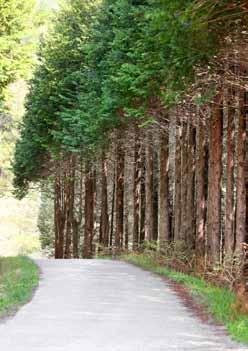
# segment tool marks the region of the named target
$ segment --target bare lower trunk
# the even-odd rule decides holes
[[[123,146],[119,138],[117,142],[116,165],[116,212],[115,245],[115,253],[119,253],[121,250],[121,246],[123,238],[124,232],[124,171],[125,157],[123,149]],[[121,135],[118,136],[121,138]]]
[[[181,224],[181,147],[182,139],[181,141],[182,134],[182,130],[181,126],[177,128],[176,139],[176,145],[175,166],[175,188],[174,209],[174,240],[176,241],[180,240]]]
[[[205,231],[206,225],[206,205],[207,195],[206,190],[207,186],[206,181],[207,163],[206,140],[206,117],[199,112],[198,119],[197,149],[196,172],[196,189],[197,187],[196,205],[196,249],[198,257],[203,257],[205,253],[206,235]]]
[[[186,240],[188,248],[194,249],[195,247],[196,225],[195,221],[196,217],[195,208],[195,141],[196,143],[195,136],[195,127],[190,123],[193,122],[189,120],[188,127],[188,155],[187,178],[187,198],[186,205],[187,203],[186,212],[187,216],[186,221],[187,219],[186,234]]]
[[[237,195],[236,218],[236,245],[235,250],[238,255],[241,251],[241,245],[246,239],[246,194],[245,173],[246,151],[246,119],[244,101],[244,92],[242,92],[240,97],[239,110],[238,136],[237,151]]]
[[[135,135],[134,156],[134,164],[133,185],[133,249],[135,252],[138,248],[139,244],[139,235],[140,215],[140,206],[141,184],[141,173],[142,169],[141,160],[141,145],[137,128],[136,126]]]
[[[229,101],[228,112],[227,138],[227,154],[226,185],[226,200],[225,223],[225,231],[224,235],[225,245],[225,254],[226,258],[230,258],[233,254],[235,241],[234,240],[234,221],[235,217],[234,194],[234,170],[235,148],[235,142],[234,138],[235,134],[235,124],[234,122],[235,110],[233,106],[234,102],[232,98],[228,96]]]
[[[154,221],[153,204],[153,184],[154,180],[153,173],[153,154],[152,139],[150,133],[148,136],[146,152],[146,206],[145,233],[145,239],[149,241],[153,240]]]
[[[105,157],[105,155],[102,156],[101,165],[101,170],[102,174],[101,179],[101,207],[100,228],[100,245],[101,245],[105,248],[107,248],[109,244],[109,226],[108,205],[108,200],[107,179],[107,163]]]
[[[207,229],[208,251],[208,258],[211,263],[219,263],[220,259],[220,247],[221,225],[221,187],[222,165],[222,139],[223,113],[222,104],[220,101],[220,96],[219,95],[213,108],[210,123],[210,130],[209,153],[209,176],[208,199]]]
[[[83,252],[83,258],[91,258],[92,256],[92,241],[94,233],[94,195],[95,187],[94,176],[94,172],[91,165],[87,164],[85,168],[85,223],[85,231],[84,235]]]
[[[169,194],[169,139],[167,133],[161,132],[160,141],[160,164],[159,197],[160,202],[159,215],[159,243],[161,247],[162,245],[170,239],[170,216],[169,211],[170,207]]]

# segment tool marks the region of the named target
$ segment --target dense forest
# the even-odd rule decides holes
[[[138,251],[148,247],[168,255],[172,251],[184,256],[177,268],[182,270],[196,268],[203,271],[210,270],[224,263],[232,267],[236,261],[239,265],[247,241],[248,215],[247,199],[248,195],[247,112],[248,86],[248,6],[246,1],[217,0],[97,0],[91,1],[69,0],[56,15],[54,25],[41,42],[36,70],[30,84],[20,138],[17,142],[13,166],[15,193],[18,198],[24,198],[31,184],[38,183],[42,191],[43,211],[40,216],[40,225],[43,231],[42,246],[52,248],[56,258],[90,258],[98,254],[118,254],[127,250]]]

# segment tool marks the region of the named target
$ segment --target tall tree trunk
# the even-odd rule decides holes
[[[152,240],[157,242],[158,240],[158,224],[159,202],[159,197],[158,199],[159,193],[158,189],[159,185],[159,181],[158,176],[159,178],[159,173],[158,154],[154,147],[153,149],[153,232],[152,230],[153,234]]]
[[[160,204],[159,213],[159,243],[161,248],[170,238],[170,212],[169,189],[169,141],[168,134],[162,131],[160,137],[160,169],[159,192],[159,200]]]
[[[115,207],[116,189],[116,170],[114,166],[114,171],[112,184],[112,188],[111,205],[111,214],[110,231],[110,245],[111,251],[113,248],[113,243],[114,225],[114,221]]]
[[[116,229],[115,236],[115,253],[117,253],[118,254],[121,250],[121,246],[123,238],[124,232],[124,174],[125,156],[122,143],[121,140],[121,133],[119,133],[119,140],[117,141],[116,164],[116,226],[115,231]]]
[[[145,232],[145,239],[149,241],[153,239],[154,222],[153,203],[153,184],[154,180],[153,173],[153,153],[152,138],[150,133],[149,132],[148,137],[146,151],[146,205]]]
[[[207,193],[206,174],[208,171],[207,159],[206,130],[206,116],[199,111],[198,117],[197,136],[197,147],[196,170],[196,186],[197,190],[196,201],[196,251],[198,257],[204,257],[205,253],[206,235],[206,209]]]
[[[107,248],[109,244],[109,225],[108,204],[108,200],[107,179],[107,162],[104,154],[102,155],[101,166],[101,207],[100,228],[100,244],[105,248]]]
[[[94,170],[93,172],[92,167],[88,162],[85,168],[85,231],[84,235],[83,252],[83,258],[91,258],[92,256],[92,241],[94,233],[94,196],[95,191]]]
[[[177,129],[176,138],[176,145],[175,166],[175,181],[174,210],[174,240],[177,241],[181,239],[181,234],[180,236],[181,230],[181,190],[182,186],[181,181],[181,156],[182,134],[182,127],[178,125]]]
[[[138,248],[139,244],[139,235],[140,215],[140,203],[141,197],[140,199],[141,191],[141,174],[142,170],[141,159],[141,146],[138,129],[136,125],[135,128],[135,135],[134,156],[134,163],[133,185],[133,249],[135,252]]]
[[[145,239],[145,224],[146,204],[146,175],[145,156],[145,151],[143,146],[141,146],[141,179],[140,198],[140,221],[139,240],[139,245],[142,245]]]
[[[225,210],[226,208],[225,215],[225,231],[224,235],[225,245],[225,257],[229,258],[233,255],[235,241],[234,238],[234,228],[235,216],[234,193],[234,180],[235,146],[235,125],[234,121],[235,113],[234,102],[231,94],[228,94],[228,109],[227,114],[228,112],[227,139],[227,157],[226,180],[226,203]]]
[[[195,201],[195,151],[196,135],[195,128],[192,124],[192,120],[188,119],[188,154],[187,177],[187,199],[186,203],[187,203],[186,211],[187,215],[186,222],[187,226],[186,231],[186,240],[189,248],[193,249],[195,248],[196,224]]]
[[[240,92],[239,105],[238,128],[237,158],[237,194],[236,217],[236,245],[235,250],[238,255],[241,251],[241,243],[245,242],[246,238],[246,194],[245,173],[246,151],[246,119],[244,99],[245,99],[244,92]]]
[[[55,179],[54,202],[54,212],[55,240],[55,257],[56,259],[60,259],[64,258],[64,248],[65,224],[64,201],[64,192],[62,178],[62,168],[61,163],[57,167]]]
[[[209,157],[209,175],[208,198],[207,230],[208,238],[207,236],[208,244],[208,258],[211,263],[219,263],[220,259],[220,247],[221,225],[221,187],[222,165],[222,155],[223,115],[222,96],[218,95],[212,110],[210,125]]]
[[[182,123],[182,133],[181,154],[181,201],[180,205],[181,209],[180,232],[180,238],[181,240],[186,241],[187,233],[187,205],[188,207],[187,200],[187,189],[188,167],[188,151],[187,124],[184,120]]]
[[[65,183],[65,189],[66,187],[65,193],[67,205],[65,206],[67,207],[66,212],[66,235],[65,252],[64,256],[68,259],[71,258],[72,252],[72,243],[73,227],[74,209],[75,187],[75,155],[71,155],[68,160],[67,163],[67,167]]]

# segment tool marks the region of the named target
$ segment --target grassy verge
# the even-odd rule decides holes
[[[33,261],[26,257],[4,257],[0,259],[0,317],[3,317],[14,311],[21,305],[29,301],[35,288],[38,286],[39,278],[39,270]]]
[[[236,311],[234,306],[236,301],[235,294],[227,289],[219,288],[209,284],[202,279],[198,278],[171,270],[163,266],[159,266],[154,260],[153,258],[144,254],[129,254],[121,256],[123,257],[121,258],[130,263],[167,277],[175,281],[184,285],[192,295],[196,297],[199,302],[199,299],[208,310],[208,312],[212,314],[215,320],[225,325],[231,336],[236,340],[248,345],[248,316],[240,314]]]

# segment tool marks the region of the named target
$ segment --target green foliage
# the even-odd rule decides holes
[[[10,257],[0,258],[0,316],[2,316],[13,311],[18,307],[23,304],[29,301],[35,288],[38,286],[39,278],[39,270],[35,263],[28,258],[18,256],[20,257]]]
[[[96,152],[107,142],[110,131],[126,124],[132,119],[140,119],[140,126],[149,125],[154,117],[148,111],[154,101],[160,101],[167,107],[177,102],[195,79],[195,68],[208,65],[211,69],[211,59],[225,43],[223,38],[237,28],[241,28],[247,19],[245,10],[239,5],[228,1],[200,0],[115,0],[89,1],[69,0],[58,14],[54,27],[47,38],[42,44],[39,57],[39,64],[30,86],[30,92],[27,102],[27,111],[22,128],[21,138],[17,145],[14,166],[15,179],[14,184],[20,197],[24,196],[30,182],[39,180],[43,174],[43,168],[49,168],[50,162],[68,152],[82,153],[84,157],[94,157]]]
[[[0,75],[0,101],[2,97],[4,90],[10,83],[15,81],[19,77],[24,75],[29,68],[30,62],[33,58],[32,41],[30,41],[30,28],[33,24],[32,19],[34,15],[35,4],[35,0],[8,0],[10,1],[1,0],[0,3]]]
[[[228,289],[216,287],[208,283],[201,279],[175,271],[169,269],[165,266],[159,265],[151,256],[144,254],[129,254],[122,257],[125,261],[167,277],[185,286],[194,297],[210,312],[217,321],[222,323],[226,326],[232,337],[238,341],[248,344],[248,336],[247,332],[248,324],[248,318],[246,315],[238,314],[234,306],[236,302],[235,294],[228,290]]]

